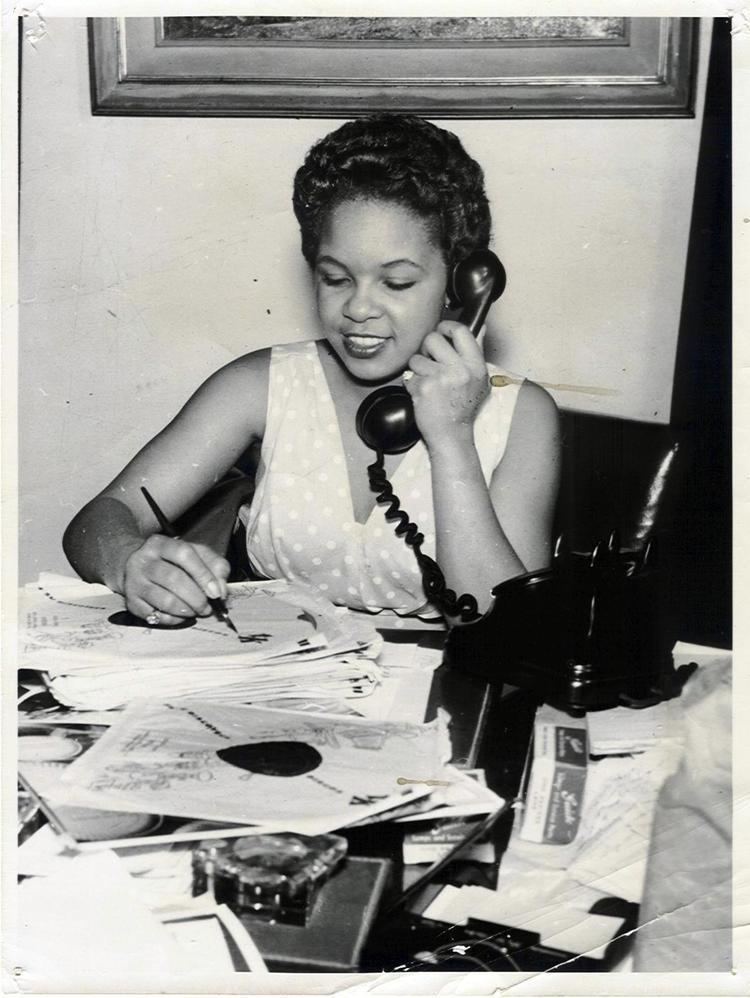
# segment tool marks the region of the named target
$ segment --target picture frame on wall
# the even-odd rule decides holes
[[[349,117],[381,110],[419,113],[434,118],[635,117],[692,116],[697,34],[695,19],[658,17],[464,17],[233,17],[90,18],[89,33],[92,110],[97,115],[266,116]]]

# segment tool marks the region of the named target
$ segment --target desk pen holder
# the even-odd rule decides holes
[[[525,574],[506,581],[493,588],[494,604],[478,621],[452,628],[445,645],[445,661],[448,666],[499,684],[507,684],[529,690],[550,704],[572,712],[609,708],[617,705],[644,706],[668,697],[674,639],[665,574],[659,566],[654,539],[638,551],[620,550],[615,532],[588,553],[564,551],[559,541],[551,569]]]

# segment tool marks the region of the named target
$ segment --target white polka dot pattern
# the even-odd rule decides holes
[[[355,522],[349,486],[349,479],[335,408],[314,341],[272,348],[267,421],[252,505],[242,511],[251,565],[268,578],[303,577],[324,592],[333,602],[370,610],[389,607],[402,613],[416,612],[427,606],[414,553],[385,521],[383,508],[376,505],[365,524]],[[392,479],[393,488],[425,536],[424,553],[435,557],[435,533],[429,463],[426,449],[420,440],[403,458]],[[475,440],[486,481],[488,482],[504,451],[519,385],[512,384],[490,393],[475,423]]]

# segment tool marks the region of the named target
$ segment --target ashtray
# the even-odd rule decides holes
[[[319,889],[347,854],[347,840],[340,836],[331,834],[312,836],[288,833],[238,837],[234,839],[203,840],[193,849],[193,895],[212,892],[217,902],[225,904],[238,915],[250,915],[266,921],[276,921],[304,925],[313,907]]]

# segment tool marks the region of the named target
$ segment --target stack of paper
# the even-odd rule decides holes
[[[127,841],[136,833],[142,842],[274,830],[323,831],[364,822],[411,817],[415,820],[489,813],[501,800],[476,778],[446,765],[449,754],[445,716],[428,725],[422,723],[434,669],[441,661],[441,651],[409,644],[388,645],[381,664],[374,661],[384,645],[371,620],[333,606],[313,591],[281,582],[232,585],[227,605],[240,637],[212,617],[179,629],[152,629],[125,615],[123,600],[102,586],[44,577],[22,591],[21,667],[38,672],[58,702],[76,710],[67,714],[54,707],[24,713],[22,776],[58,815],[60,825],[84,848]],[[267,725],[278,726],[286,716],[293,735],[282,740],[315,746],[326,765],[292,779],[278,779],[276,796],[268,790],[267,775],[233,769],[218,754],[225,740],[197,750],[192,734],[166,762],[159,754],[176,719],[193,721],[194,701],[199,701],[198,715],[219,730],[235,710],[256,712],[237,715],[245,744],[262,741]],[[100,762],[99,736],[106,751],[135,723],[133,710],[158,712],[146,725],[157,740],[141,733],[117,749],[125,754],[114,770],[128,773],[135,745],[145,739],[145,756],[136,760],[138,774],[158,761],[158,770],[140,787],[146,797],[131,794],[140,781],[106,777],[81,782],[88,767]],[[108,830],[92,832],[82,809],[88,809]],[[134,816],[142,818],[143,829],[130,834]],[[55,754],[62,738],[69,750],[62,757]],[[112,726],[105,737],[96,725]],[[213,730],[199,722],[201,735]]]
[[[216,618],[201,618],[186,628],[151,628],[126,613],[122,598],[101,586],[81,583],[49,584],[42,580],[21,592],[22,631],[20,645],[20,666],[42,672],[57,700],[67,706],[94,711],[120,707],[136,696],[174,697],[199,696],[226,703],[277,702],[287,699],[322,700],[329,706],[339,700],[368,696],[380,682],[380,672],[374,661],[383,641],[370,623],[338,609],[310,589],[281,582],[232,584],[227,604],[239,636]]]
[[[172,815],[257,826],[258,831],[294,831],[311,834],[334,830],[409,803],[451,783],[452,772],[446,765],[450,750],[447,725],[442,716],[427,724],[374,722],[364,719],[222,705],[197,700],[157,701],[134,701],[97,741],[62,771],[58,793],[67,787],[65,803],[129,813]]]

